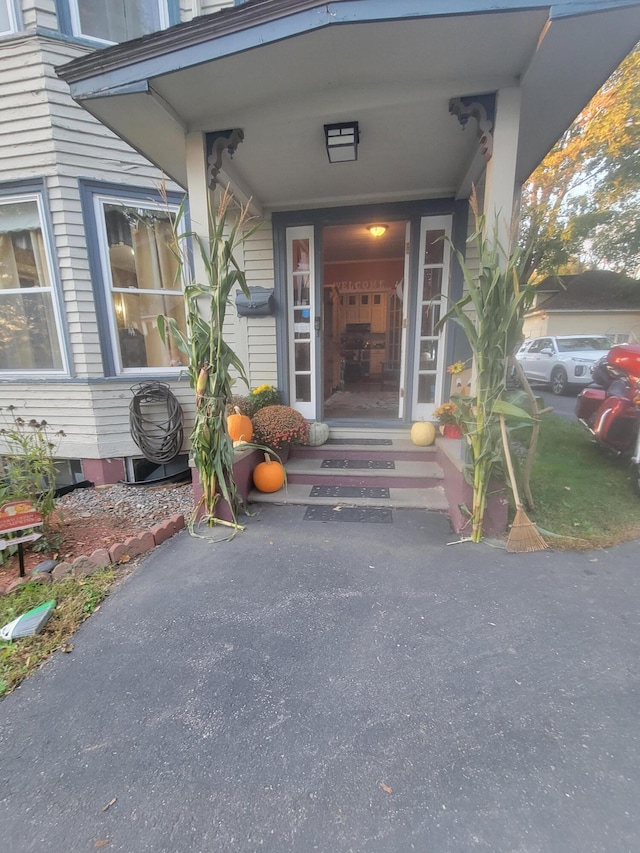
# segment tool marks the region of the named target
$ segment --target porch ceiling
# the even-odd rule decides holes
[[[93,91],[84,84],[83,106],[150,158],[174,179],[186,187],[184,132],[242,128],[245,136],[232,161],[223,165],[226,174],[262,206],[273,210],[457,194],[478,148],[474,120],[463,130],[447,110],[451,98],[520,85],[524,93],[517,176],[523,181],[639,36],[638,7],[558,19],[548,25],[548,9],[349,24],[315,30],[238,53],[201,61],[148,77],[149,90],[122,94]],[[354,119],[360,123],[359,161],[330,166],[324,147],[323,124]]]

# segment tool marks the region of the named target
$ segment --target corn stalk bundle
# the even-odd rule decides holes
[[[454,250],[465,280],[465,295],[451,305],[439,324],[452,320],[460,325],[472,350],[476,371],[476,393],[474,397],[452,396],[462,413],[462,428],[471,450],[470,482],[474,491],[471,512],[471,540],[477,542],[481,541],[489,484],[497,466],[502,466],[503,455],[499,414],[525,419],[531,418],[526,411],[504,400],[509,357],[521,339],[524,316],[535,296],[534,286],[521,280],[521,271],[527,252],[518,247],[509,252],[502,247],[497,237],[497,224],[490,236],[486,236],[485,219],[478,211],[475,191],[470,200],[476,224],[475,232],[468,240],[476,245],[480,272],[468,268],[462,252]]]
[[[192,232],[180,233],[180,224],[184,215],[184,204],[179,210],[174,227],[173,251],[183,279],[187,321],[187,336],[183,334],[174,318],[161,315],[158,319],[159,332],[164,342],[170,334],[188,360],[187,372],[196,396],[195,422],[190,437],[193,460],[198,472],[203,494],[194,516],[204,507],[204,521],[210,524],[230,524],[215,517],[217,503],[223,498],[230,508],[234,530],[240,528],[237,518],[241,503],[233,477],[233,445],[226,428],[226,408],[231,399],[233,386],[236,376],[248,384],[244,368],[240,360],[224,339],[223,331],[227,306],[236,286],[246,295],[250,296],[244,273],[234,257],[235,250],[255,232],[258,226],[249,226],[248,206],[237,206],[228,188],[224,191],[217,212],[209,211],[209,236],[207,240]],[[182,247],[187,237],[193,242],[205,272],[204,281],[190,281],[190,265]]]

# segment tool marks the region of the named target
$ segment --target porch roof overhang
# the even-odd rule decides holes
[[[257,0],[74,60],[57,71],[80,104],[183,186],[187,185],[185,134],[240,128],[245,135],[232,163],[225,161],[223,176],[265,208],[277,209],[440,196],[465,197],[484,167],[473,122],[463,130],[448,110],[451,99],[520,86],[522,97],[516,180],[523,181],[640,37],[640,3],[635,0],[585,0],[551,5],[530,0],[340,0]],[[357,163],[329,165],[324,147],[323,124],[357,119],[362,137]]]

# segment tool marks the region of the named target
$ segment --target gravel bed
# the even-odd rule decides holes
[[[67,513],[83,518],[88,518],[100,514],[107,514],[131,525],[150,526],[163,521],[175,513],[182,513],[187,521],[193,509],[193,492],[191,483],[184,484],[170,484],[156,487],[130,486],[119,484],[96,488],[78,489],[56,500],[56,508],[60,510],[63,516]]]

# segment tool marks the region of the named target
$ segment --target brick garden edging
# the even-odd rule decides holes
[[[53,583],[69,575],[79,577],[91,575],[103,568],[122,562],[126,562],[131,558],[148,552],[186,527],[183,514],[174,514],[167,520],[111,546],[109,549],[103,548],[96,549],[89,556],[81,555],[70,562],[64,561],[60,562],[49,572],[39,572],[15,579],[3,588],[0,584],[0,595],[7,594],[27,582]]]

